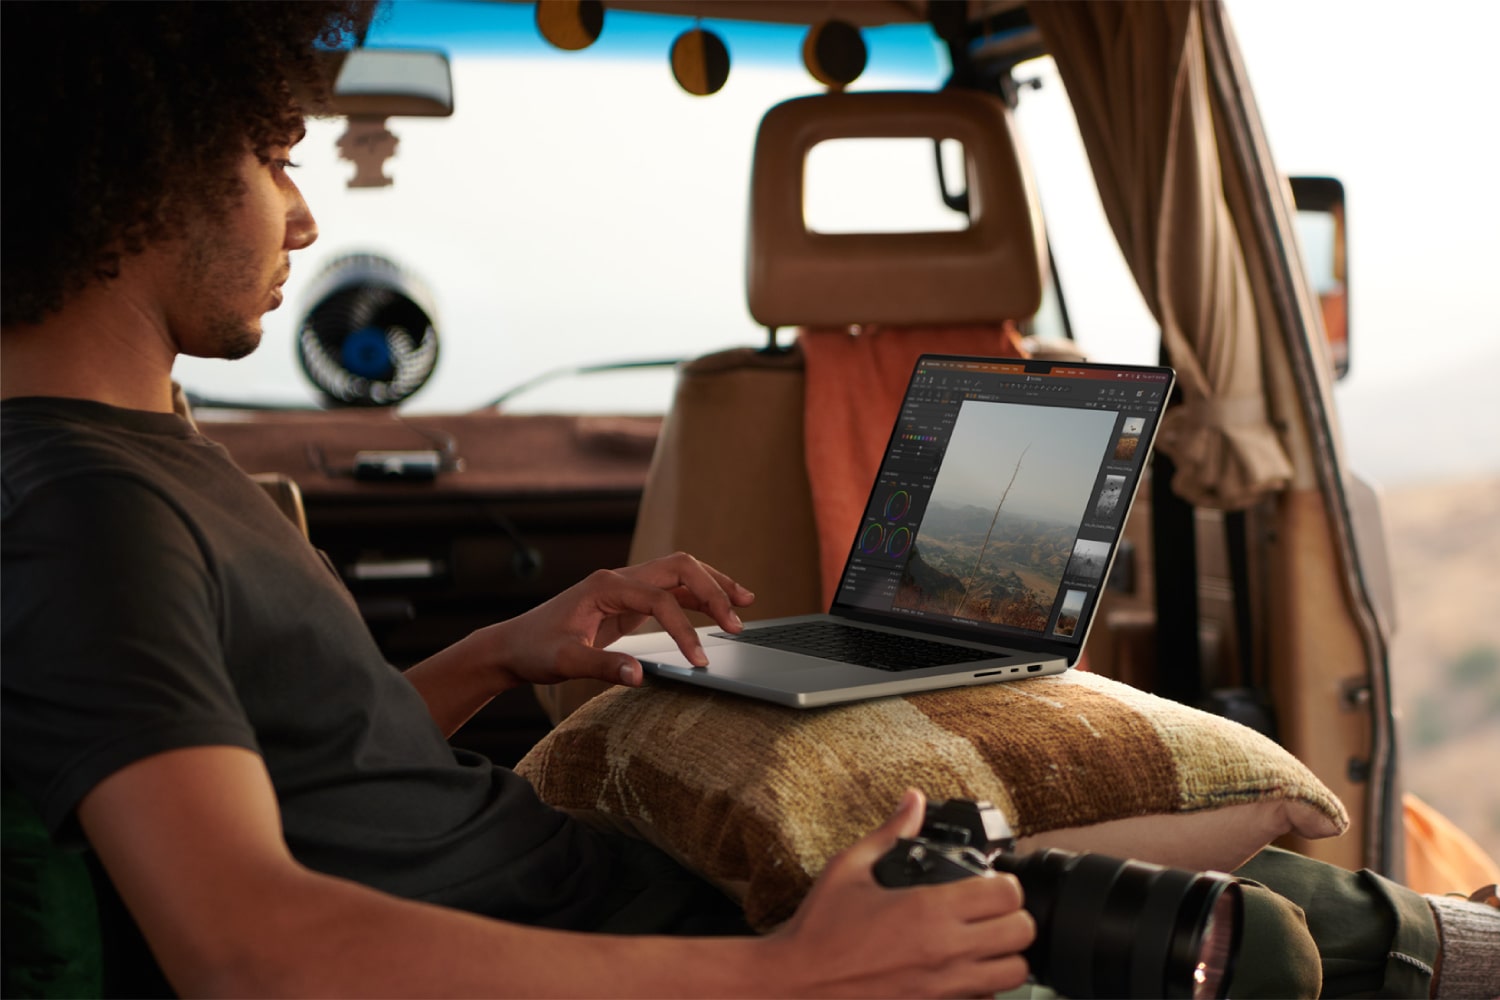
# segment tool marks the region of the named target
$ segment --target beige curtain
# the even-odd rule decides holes
[[[1205,0],[1169,0],[1142,2],[1050,0],[1030,5],[1031,14],[1054,58],[1074,109],[1107,216],[1149,308],[1159,322],[1170,363],[1177,371],[1184,402],[1165,417],[1156,445],[1177,463],[1174,491],[1197,505],[1239,510],[1291,480],[1292,464],[1267,418],[1255,301],[1238,236],[1225,196],[1208,84],[1202,27]]]

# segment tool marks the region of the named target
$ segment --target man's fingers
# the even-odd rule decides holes
[[[737,632],[744,627],[734,607],[748,605],[753,599],[753,594],[723,573],[685,553],[679,552],[623,571],[634,578],[673,593],[681,606],[708,614],[720,627]]]
[[[755,596],[751,590],[724,573],[705,563],[700,563],[704,568],[714,579],[736,607],[744,607],[754,602]]]
[[[1013,954],[977,962],[957,964],[954,968],[951,982],[944,984],[943,994],[955,996],[986,997],[1016,989],[1026,982],[1030,971],[1027,962],[1021,955]]]
[[[894,846],[898,839],[914,837],[920,832],[925,812],[925,797],[922,792],[914,788],[907,788],[894,811],[879,827],[867,834],[837,857],[833,863],[842,868],[863,869],[867,876],[876,862]]]
[[[1005,916],[1020,910],[1024,901],[1021,885],[1014,875],[1002,872],[990,877],[977,877],[946,884],[939,887],[951,897],[946,903],[961,920],[976,922]]]
[[[743,607],[753,603],[755,594],[746,587],[713,566],[684,553],[675,554],[691,561],[705,572],[724,593],[734,607]]]
[[[968,924],[950,930],[948,942],[954,950],[945,964],[952,970],[954,981],[943,990],[950,995],[986,996],[1012,989],[1024,983],[1031,972],[1022,952],[1035,940],[1035,924],[1028,912],[1019,910],[1005,916]]]
[[[632,687],[639,686],[643,678],[643,672],[639,662],[632,657],[616,652],[571,643],[562,647],[559,653],[557,667],[558,680],[591,679]]]
[[[611,614],[629,612],[652,616],[672,638],[684,655],[696,666],[708,666],[708,659],[696,630],[686,616],[676,596],[661,587],[622,572],[600,571],[614,578],[599,599],[601,609]]]
[[[875,831],[875,835],[890,838],[886,848],[894,844],[897,839],[914,837],[919,834],[925,817],[926,797],[919,789],[907,788],[893,813],[882,826]]]
[[[966,925],[964,933],[970,937],[975,955],[982,957],[998,957],[1021,952],[1034,942],[1036,935],[1036,923],[1030,912],[1021,907],[1018,900],[1015,908],[1001,915],[973,921]]]

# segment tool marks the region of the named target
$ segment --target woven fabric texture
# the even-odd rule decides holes
[[[1349,824],[1342,804],[1306,767],[1270,740],[1237,723],[1171,702],[1093,674],[1076,671],[1053,677],[956,689],[805,712],[668,684],[609,691],[583,706],[537,745],[517,767],[547,801],[588,819],[646,837],[741,900],[752,925],[767,929],[789,916],[827,861],[885,819],[907,786],[919,787],[933,800],[955,797],[988,800],[1004,811],[1025,850],[1046,846],[1093,851],[1183,867],[1231,869],[1284,832],[1314,838],[1340,834]]]

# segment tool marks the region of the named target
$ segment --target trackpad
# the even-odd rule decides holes
[[[705,647],[710,661],[707,668],[694,667],[680,651],[636,654],[642,662],[670,676],[689,676],[707,673],[729,678],[753,678],[761,680],[788,672],[800,673],[828,665],[825,661],[783,652],[776,655],[767,655],[765,650],[732,642],[725,642]]]

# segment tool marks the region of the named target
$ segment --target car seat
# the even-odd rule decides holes
[[[752,166],[746,276],[748,310],[770,332],[768,345],[715,352],[683,364],[648,473],[630,553],[631,563],[685,550],[740,580],[758,595],[743,617],[754,619],[826,611],[915,360],[923,351],[1009,356],[1025,353],[1019,326],[1039,309],[1045,277],[1042,224],[1032,181],[1007,108],[999,98],[970,90],[936,92],[832,93],[792,99],[769,110],[759,127]],[[969,224],[956,232],[813,232],[804,217],[805,167],[809,151],[822,141],[866,138],[956,140],[964,147]],[[577,681],[537,691],[554,723],[604,687],[600,682]],[[790,347],[778,346],[775,332],[788,326],[798,331]]]

